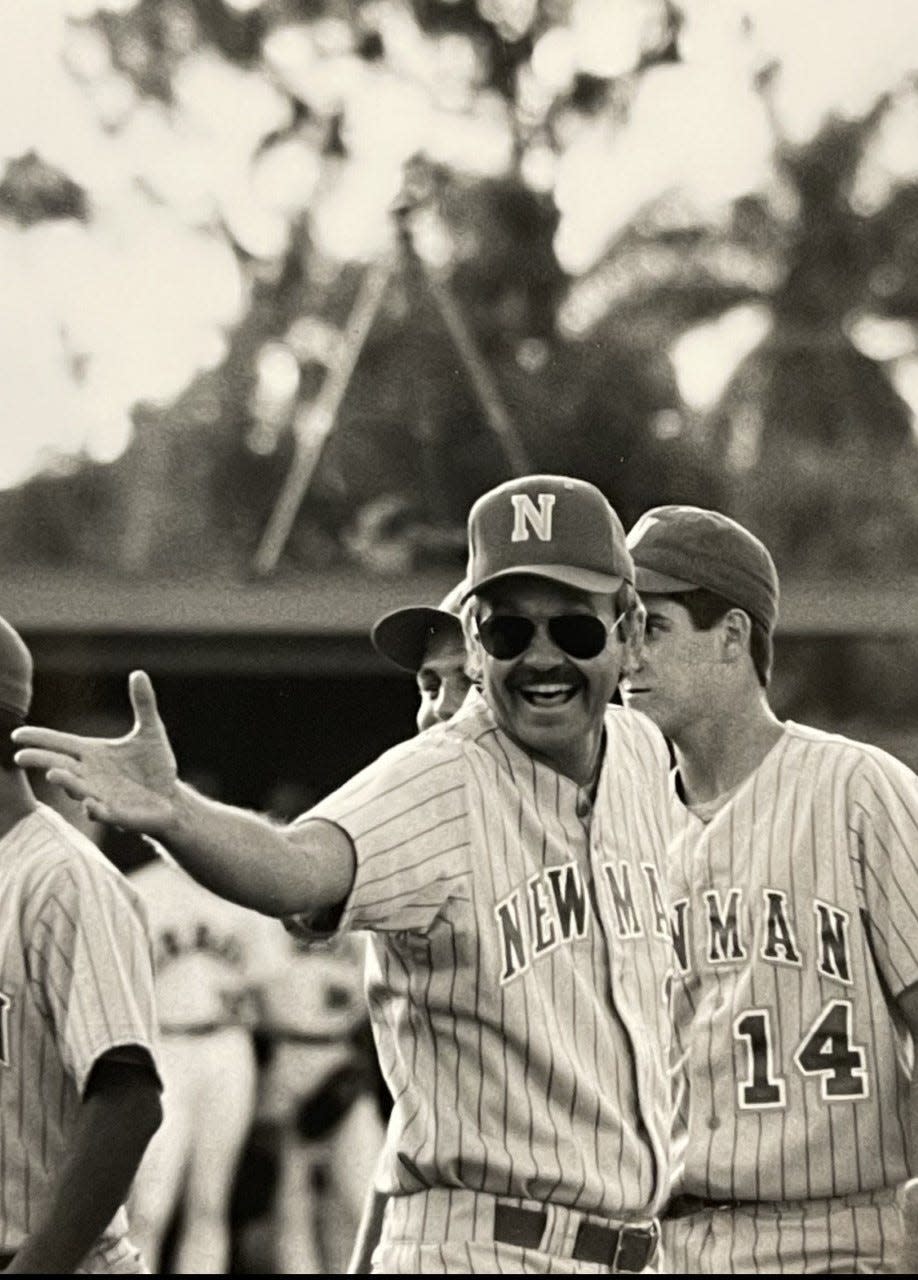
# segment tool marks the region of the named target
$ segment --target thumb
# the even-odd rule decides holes
[[[154,727],[159,721],[156,697],[150,678],[144,670],[134,670],[129,677],[129,697],[135,718],[134,733]]]

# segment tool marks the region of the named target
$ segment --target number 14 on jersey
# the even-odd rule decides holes
[[[868,1081],[863,1048],[852,1044],[852,1006],[849,1000],[833,1000],[826,1005],[800,1043],[793,1056],[793,1063],[804,1077],[820,1077],[821,1098],[826,1102],[859,1100],[868,1096]],[[742,1110],[760,1110],[781,1108],[786,1105],[786,1081],[776,1070],[772,1014],[770,1009],[748,1009],[735,1019],[733,1026],[735,1039],[745,1043],[747,1053],[747,1076],[737,1084],[738,1104]]]

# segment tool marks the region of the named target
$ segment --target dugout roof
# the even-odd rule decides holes
[[[39,665],[58,670],[112,672],[143,665],[190,674],[221,671],[299,675],[393,672],[367,640],[369,628],[379,614],[403,605],[438,602],[460,575],[445,569],[394,578],[374,577],[356,571],[303,573],[250,581],[237,579],[125,580],[110,575],[23,569],[0,575],[0,610],[28,639]],[[779,634],[817,637],[918,635],[918,577],[904,582],[789,581],[783,585]]]

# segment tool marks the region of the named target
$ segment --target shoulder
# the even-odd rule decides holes
[[[636,763],[644,765],[654,771],[662,769],[664,776],[668,777],[671,765],[671,755],[665,738],[653,722],[642,712],[612,703],[606,710],[605,719],[608,749],[620,755],[631,756]]]
[[[454,790],[463,784],[465,777],[465,740],[459,735],[447,732],[448,726],[438,725],[390,749],[292,823],[291,831],[313,818],[326,818],[338,822],[342,814],[385,807],[397,809],[431,795]]]
[[[27,847],[23,861],[23,870],[31,897],[46,899],[54,898],[63,903],[91,897],[99,902],[119,898],[137,909],[139,901],[136,893],[123,875],[90,840],[48,806],[41,805],[28,820]]]
[[[450,770],[462,767],[470,737],[465,727],[448,723],[435,725],[386,751],[363,772],[369,776],[402,777],[407,778],[431,769]]]
[[[830,776],[836,778],[840,775],[846,779],[848,793],[861,805],[869,804],[869,798],[881,799],[885,797],[898,796],[918,812],[918,776],[901,761],[882,748],[838,734],[788,722],[786,728],[789,744],[806,748],[809,754],[815,753],[833,767]]]

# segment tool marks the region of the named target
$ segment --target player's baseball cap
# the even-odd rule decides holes
[[[383,615],[373,626],[370,633],[371,642],[379,653],[403,669],[416,673],[422,665],[429,645],[434,636],[448,634],[462,642],[462,630],[458,615],[466,584],[464,580],[452,589],[437,607],[415,606],[400,608]]]
[[[668,505],[654,508],[643,514],[628,535],[628,544],[635,563],[635,585],[639,592],[665,594],[686,592],[703,588],[715,593],[747,612],[770,632],[777,622],[779,603],[779,580],[772,557],[762,542],[736,521],[716,511],[685,505]]]
[[[590,592],[615,593],[625,580],[633,582],[634,571],[622,523],[600,490],[586,481],[557,475],[533,475],[506,482],[480,497],[471,509],[468,524],[469,552],[466,598],[498,578],[522,574],[535,576]]]
[[[28,649],[15,629],[0,616],[0,708],[24,719],[31,705],[33,663]]]

